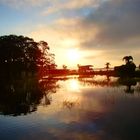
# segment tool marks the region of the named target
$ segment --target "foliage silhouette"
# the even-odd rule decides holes
[[[122,58],[124,59],[122,60],[125,60],[126,64],[124,65],[118,66],[114,68],[116,75],[122,77],[134,77],[135,76],[135,72],[136,66],[133,61],[133,57],[131,56],[126,56]]]
[[[66,65],[62,65],[63,69],[66,70],[67,68],[67,66]]]
[[[124,55],[123,60],[125,60],[126,64],[129,63],[131,62],[129,61],[133,60],[133,57],[132,56],[125,56]]]
[[[105,65],[106,65],[106,67],[107,71],[108,71],[110,64],[108,61]]]
[[[36,42],[31,38],[22,36],[10,35],[6,36],[1,36],[0,39],[0,65],[1,69],[0,70],[2,75],[4,73],[9,76],[15,74],[21,74],[21,72],[34,73],[38,71],[38,70],[42,71],[46,68],[50,67],[50,65],[54,65],[54,55],[48,52],[49,51],[49,47],[47,42],[44,41]]]

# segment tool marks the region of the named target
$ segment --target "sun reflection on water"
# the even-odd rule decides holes
[[[69,90],[73,91],[80,92],[80,86],[79,82],[75,79],[71,79],[71,81],[70,79],[68,85],[67,85]]]

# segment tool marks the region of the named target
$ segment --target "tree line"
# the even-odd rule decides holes
[[[0,36],[0,69],[1,73],[12,74],[20,74],[21,72],[30,73],[28,72],[34,73],[38,71],[43,71],[44,68],[47,69],[51,68],[56,66],[54,60],[54,54],[50,53],[50,47],[49,47],[47,42],[43,41],[36,42],[31,38],[23,36],[11,35],[6,35],[4,36]]]

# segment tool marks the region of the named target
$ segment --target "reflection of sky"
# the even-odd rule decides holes
[[[91,140],[95,139],[100,140],[110,140],[114,139],[121,140],[133,138],[139,137],[140,113],[139,109],[140,103],[140,98],[138,90],[137,91],[138,87],[134,88],[136,89],[135,94],[127,94],[124,92],[125,86],[116,87],[98,86],[88,85],[84,86],[81,82],[76,79],[72,79],[65,81],[59,81],[60,89],[54,94],[50,95],[52,99],[51,105],[45,106],[41,104],[38,108],[37,112],[35,112],[26,116],[12,117],[0,116],[0,139],[23,139],[30,139],[45,140],[47,137],[47,140],[67,139],[69,140],[73,139],[80,140],[82,139],[87,140]]]

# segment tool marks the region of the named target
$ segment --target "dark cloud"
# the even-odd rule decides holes
[[[87,45],[87,46],[91,47],[96,44],[108,45],[112,45],[113,43],[114,47],[116,44],[123,45],[133,45],[138,46],[140,43],[140,28],[139,30],[140,24],[140,1],[138,0],[108,0],[100,5],[98,9],[96,11],[95,9],[91,10],[87,17],[86,17],[82,20],[81,25],[88,30],[91,30],[92,33],[92,29],[97,28],[98,31],[93,39],[92,34],[91,32],[90,36],[86,37],[84,43],[83,41],[83,45]]]

